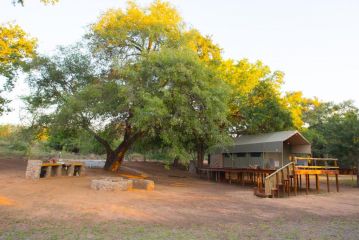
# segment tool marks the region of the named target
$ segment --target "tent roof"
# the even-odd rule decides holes
[[[295,144],[304,145],[310,145],[309,141],[302,135],[298,132],[298,131],[295,130],[291,131],[284,131],[268,133],[255,135],[242,135],[236,138],[235,141],[235,145],[244,145],[262,143],[279,142],[283,142],[287,140],[291,141],[291,142],[295,141]]]

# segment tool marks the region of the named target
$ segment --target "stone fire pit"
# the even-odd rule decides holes
[[[126,191],[132,189],[133,182],[131,181],[133,180],[126,179],[119,177],[108,177],[110,178],[95,179],[91,181],[91,188],[96,190],[113,191]]]
[[[112,191],[127,191],[133,189],[133,188],[138,189],[144,189],[148,191],[153,191],[154,189],[154,181],[150,180],[142,179],[127,179],[120,177],[108,177],[104,178],[91,180],[91,188],[95,190]]]

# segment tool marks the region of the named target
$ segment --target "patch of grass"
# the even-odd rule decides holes
[[[237,222],[217,224],[206,224],[187,226],[172,226],[115,220],[116,221],[102,221],[98,222],[88,219],[80,221],[76,220],[38,220],[29,221],[25,218],[20,219],[4,214],[0,211],[2,218],[0,221],[0,239],[34,239],[38,240],[45,239],[113,239],[127,240],[132,239],[144,240],[177,239],[181,240],[202,239],[223,239],[227,240],[236,239],[357,239],[359,232],[359,219],[354,217],[345,217],[325,219],[321,217],[305,216],[295,221],[288,219],[273,219],[273,221],[263,221],[253,224],[249,224]]]

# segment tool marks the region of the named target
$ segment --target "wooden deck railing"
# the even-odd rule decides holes
[[[295,164],[296,169],[301,170],[318,170],[316,169],[325,170],[335,170],[339,169],[338,163],[338,159],[332,158],[319,158],[299,157],[293,157],[293,160],[292,160]],[[298,161],[305,161],[306,163],[306,165],[300,165],[299,166]]]
[[[320,158],[298,157],[293,157],[292,161],[295,163],[295,170],[297,174],[338,174],[339,170],[338,161],[338,159],[332,158]],[[299,162],[302,161],[302,163]]]

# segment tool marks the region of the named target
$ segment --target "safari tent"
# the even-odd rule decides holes
[[[282,131],[278,132],[255,135],[242,135],[235,139],[233,145],[218,149],[215,153],[208,155],[208,168],[247,168],[270,169],[277,169],[290,162],[290,158],[294,156],[306,156],[311,155],[311,145],[307,139],[302,134],[297,131]]]

